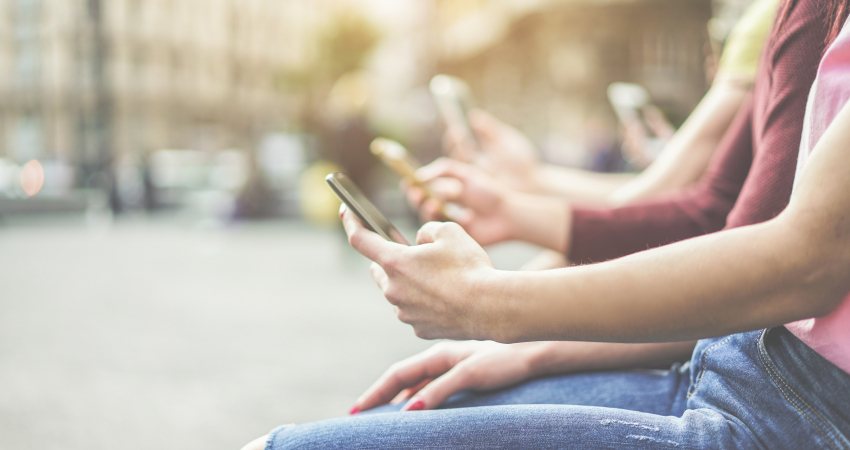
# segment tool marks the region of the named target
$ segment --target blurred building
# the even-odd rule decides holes
[[[498,2],[442,0],[435,11],[433,33],[435,72],[446,72],[466,79],[483,106],[534,136],[554,136],[555,146],[578,149],[589,120],[611,115],[607,109],[606,88],[611,82],[624,81],[639,83],[646,87],[663,110],[676,118],[684,117],[699,100],[707,88],[705,62],[708,39],[707,23],[712,16],[712,2],[708,0],[598,0]],[[579,157],[555,155],[553,159],[574,163]]]
[[[741,5],[748,0],[327,0],[296,1],[264,0],[0,0],[0,67],[7,68],[0,73],[0,197],[16,181],[15,167],[33,158],[69,169],[51,172],[45,163],[45,186],[64,180],[68,187],[107,187],[115,178],[128,177],[155,151],[172,165],[192,168],[209,163],[211,153],[223,156],[220,166],[252,165],[245,155],[257,155],[266,173],[269,166],[301,166],[287,161],[287,156],[325,146],[347,157],[360,158],[350,139],[314,139],[336,131],[340,107],[334,98],[357,97],[357,118],[372,130],[409,142],[414,149],[439,153],[439,122],[425,88],[430,77],[443,71],[467,79],[481,105],[523,130],[543,147],[581,153],[589,118],[607,115],[606,86],[615,80],[644,84],[664,110],[681,117],[696,103],[707,87],[703,66],[712,4]],[[366,86],[365,95],[337,95],[348,85]],[[296,169],[272,171],[271,180],[293,178]],[[235,190],[244,177],[228,176],[228,189]],[[576,163],[582,158],[554,156],[551,160]],[[185,172],[194,179],[210,179],[210,175]]]
[[[34,159],[63,161],[79,171],[77,184],[86,185],[85,176],[102,171],[122,157],[137,159],[156,149],[179,148],[206,150],[254,147],[264,134],[281,127],[289,106],[277,80],[283,67],[299,64],[306,46],[298,44],[308,37],[302,31],[319,12],[306,3],[253,0],[0,0],[0,68],[0,123],[0,156],[19,162]]]

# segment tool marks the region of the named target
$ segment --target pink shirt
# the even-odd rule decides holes
[[[831,123],[850,97],[850,19],[848,19],[838,37],[827,50],[819,66],[817,77],[812,87],[808,101],[797,168],[797,179],[811,151]],[[825,316],[786,324],[787,329],[822,356],[846,372],[850,374],[850,297],[848,295],[836,310]]]

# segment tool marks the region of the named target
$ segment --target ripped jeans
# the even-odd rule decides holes
[[[277,428],[270,435],[266,450],[290,448],[572,448],[758,448],[781,449],[823,448],[850,449],[850,376],[825,360],[782,327],[699,341],[690,362],[661,371],[626,371],[573,374],[537,379],[496,392],[457,394],[440,409],[431,411],[397,412],[398,406],[386,406],[356,416]]]

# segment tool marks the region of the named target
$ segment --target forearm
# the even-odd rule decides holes
[[[640,174],[605,174],[548,165],[541,166],[533,180],[533,192],[548,195],[555,195],[568,200],[593,205],[619,205],[683,188],[695,182],[702,176],[711,158],[749,91],[747,86],[729,80],[716,82],[682,126],[674,135],[657,160]]]
[[[747,95],[749,90],[740,84],[731,82],[718,82],[710,90],[669,142],[657,160],[644,171],[611,193],[608,199],[610,204],[621,205],[663,193],[685,188],[700,179],[707,167],[711,158]]]
[[[549,341],[537,343],[524,351],[528,352],[530,372],[535,376],[544,376],[570,372],[638,368],[653,368],[667,366],[673,362],[685,360],[689,357],[695,345],[694,341],[663,343],[630,344],[570,341]]]
[[[636,175],[631,173],[598,173],[584,170],[562,167],[548,164],[539,166],[531,181],[531,191],[536,194],[554,196],[570,201],[574,201],[594,205],[607,205],[612,194],[616,192],[625,185],[635,179]]]
[[[570,213],[569,205],[562,199],[551,197],[513,192],[504,199],[504,208],[505,220],[509,225],[511,238],[527,242],[562,253],[566,251],[567,243],[570,227]]]
[[[545,249],[523,265],[520,270],[547,270],[566,267],[570,264],[562,252]]]
[[[570,209],[570,226],[568,240],[568,259],[577,263],[601,262],[701,235],[718,231],[723,228],[748,176],[752,155],[752,126],[753,103],[751,95],[737,114],[703,179],[682,192],[644,200],[615,208],[589,208],[575,207]]]
[[[801,319],[825,315],[838,306],[850,290],[850,190],[847,185],[846,150],[850,144],[850,107],[848,103],[842,110],[818,143],[798,180],[798,184],[788,206],[778,217],[762,223],[711,234],[599,264],[541,272],[495,272],[488,286],[493,306],[487,317],[504,318],[493,322],[492,337],[508,341],[531,340],[574,340],[640,342],[687,340],[779,325]]]
[[[508,341],[547,340],[576,340],[626,342],[653,342],[687,340],[776,325],[823,314],[835,306],[846,291],[846,281],[838,282],[830,270],[835,270],[834,250],[815,245],[788,220],[781,218],[767,223],[697,238],[601,264],[541,272],[501,272],[492,286],[499,315],[512,318],[494,327],[495,338]]]
[[[606,175],[549,167],[542,170],[549,175],[537,178],[550,185],[564,184],[564,189],[575,189],[567,198],[590,200],[582,203],[621,205],[650,197],[654,195],[677,190],[692,184],[703,175],[715,151],[747,95],[749,88],[738,83],[729,81],[716,83],[703,99],[667,146],[657,161],[641,174],[605,178]],[[523,269],[532,270],[552,269],[568,266],[562,253],[559,261],[545,253],[529,263]],[[564,229],[561,236],[568,241],[562,243],[564,248],[569,248],[570,230]],[[584,187],[589,187],[588,191],[583,191]],[[577,179],[583,183],[574,183]]]

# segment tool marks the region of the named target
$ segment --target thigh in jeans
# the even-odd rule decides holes
[[[738,435],[722,415],[710,410],[687,411],[680,417],[658,415],[613,408],[567,405],[511,405],[363,415],[308,424],[282,427],[271,433],[266,450],[297,448],[311,449],[360,448],[428,449],[433,448],[529,448],[594,449],[725,448],[741,448],[743,444],[737,441]]]
[[[308,424],[282,427],[272,432],[266,449],[303,448],[587,448],[747,448],[750,443],[723,414],[707,409],[674,412],[675,405],[684,402],[688,377],[687,369],[676,365],[672,371],[646,371],[579,374],[534,380],[515,387],[487,394],[468,394],[456,397],[445,409],[402,413],[386,408],[374,410],[369,414]]]
[[[681,415],[684,410],[686,402],[685,395],[689,382],[688,364],[676,364],[667,370],[604,371],[559,375],[529,380],[518,385],[494,391],[478,392],[466,391],[455,395],[439,407],[442,409],[502,405],[553,404],[595,406],[617,408],[662,415]],[[402,404],[378,407],[366,413],[399,411]]]

